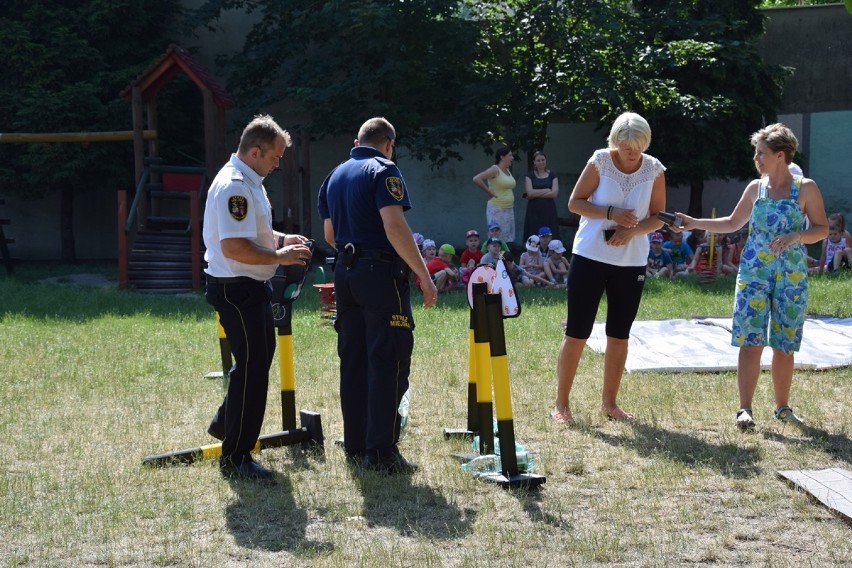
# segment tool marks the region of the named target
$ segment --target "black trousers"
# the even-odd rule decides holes
[[[243,281],[232,283],[207,283],[205,299],[218,313],[235,361],[230,373],[227,394],[214,419],[214,423],[224,427],[225,436],[222,445],[222,461],[230,461],[238,465],[251,459],[250,452],[259,437],[265,413],[270,369],[275,349],[275,336],[271,306],[271,283],[256,281]]]
[[[344,428],[344,446],[347,453],[354,455],[370,452],[382,457],[396,452],[400,429],[398,409],[402,396],[408,388],[413,341],[413,320],[410,301],[410,285],[408,279],[395,276],[393,262],[361,258],[348,270],[344,262],[338,262],[335,271],[335,290],[337,314],[335,327],[338,332],[338,354],[340,358],[340,394]]]

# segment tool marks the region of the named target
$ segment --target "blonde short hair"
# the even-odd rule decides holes
[[[649,124],[643,117],[638,114],[630,112],[625,112],[615,119],[608,138],[608,144],[611,149],[616,149],[621,142],[628,142],[629,146],[643,152],[650,146],[651,140],[651,130]]]
[[[784,152],[785,156],[785,160],[788,165],[792,162],[793,158],[798,147],[798,140],[790,128],[781,123],[775,123],[757,131],[751,137],[751,144],[756,147],[759,142],[764,142],[769,149],[773,152]]]

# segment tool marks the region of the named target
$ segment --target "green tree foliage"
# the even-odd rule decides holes
[[[320,3],[309,0],[207,0],[197,17],[212,27],[227,10],[256,11],[259,17],[241,52],[230,58],[232,88],[246,106],[257,108],[284,100],[313,136],[352,134],[365,117],[382,114],[392,119],[402,134],[401,144],[436,166],[459,155],[452,148],[459,143],[475,143],[487,148],[500,141],[528,153],[545,145],[547,128],[552,121],[600,120],[604,125],[623,110],[632,109],[647,115],[654,129],[654,151],[669,167],[669,181],[692,186],[691,213],[700,208],[704,179],[748,176],[752,170],[748,134],[774,118],[780,103],[784,70],[762,64],[755,45],[763,30],[763,17],[756,9],[759,0],[499,0],[336,0]]]
[[[810,5],[817,5],[837,3],[837,0],[763,0],[760,4],[760,8],[781,7],[786,7]]]
[[[526,151],[530,168],[533,151],[545,147],[548,125],[554,120],[577,122],[592,119],[607,111],[622,83],[622,67],[632,46],[622,41],[627,22],[624,1],[576,0],[569,2],[558,0],[471,0],[467,5],[471,17],[481,25],[474,65],[490,118],[489,130],[492,139],[506,141],[513,149]]]
[[[259,108],[284,99],[302,118],[301,124],[315,136],[353,134],[364,118],[383,114],[392,120],[401,134],[400,145],[407,147],[415,158],[424,159],[436,166],[460,155],[452,148],[460,143],[479,145],[489,151],[495,142],[508,142],[513,148],[528,151],[544,146],[548,123],[556,116],[561,120],[584,120],[602,110],[620,81],[616,61],[623,60],[627,47],[620,41],[624,1],[505,0],[336,0],[320,3],[310,0],[209,0],[197,11],[198,20],[212,27],[229,10],[257,11],[259,19],[247,37],[243,51],[225,60],[232,71],[229,86],[248,107]]]
[[[303,117],[298,124],[287,124],[291,128],[306,128],[313,136],[340,135],[354,136],[362,122],[372,116],[386,116],[400,132],[399,144],[409,149],[415,157],[437,164],[459,156],[451,147],[461,142],[472,142],[476,134],[464,128],[472,118],[467,113],[482,114],[473,88],[470,56],[475,42],[475,28],[459,16],[455,0],[374,0],[317,2],[313,0],[208,0],[197,12],[198,21],[213,26],[226,10],[245,10],[261,16],[246,38],[243,52],[222,59],[231,69],[229,87],[245,108],[260,109],[285,100],[290,116]]]
[[[758,0],[634,0],[637,12],[636,34],[631,40],[639,49],[635,77],[640,80],[628,90],[623,105],[645,115],[653,129],[653,153],[667,165],[667,183],[690,186],[689,214],[701,215],[704,180],[711,179],[747,178],[755,174],[749,138],[752,132],[775,120],[781,101],[783,83],[788,73],[784,68],[763,63],[757,51],[756,43],[763,33],[764,16],[757,10]],[[641,94],[641,81],[648,81],[656,87]]]
[[[3,46],[3,57],[0,61],[0,124],[3,132],[31,132],[36,133],[129,130],[132,124],[130,106],[118,97],[120,90],[158,57],[168,45],[163,22],[173,21],[179,12],[177,0],[142,2],[131,0],[44,0],[40,1],[4,0],[0,20],[0,42]],[[4,181],[2,192],[36,198],[55,191],[61,192],[62,260],[75,260],[72,199],[77,192],[133,188],[132,143],[102,143],[0,144],[0,175]]]

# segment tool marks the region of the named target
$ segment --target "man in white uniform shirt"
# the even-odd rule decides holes
[[[254,461],[250,453],[259,436],[265,412],[269,372],[275,349],[275,338],[271,306],[271,279],[279,265],[307,264],[312,256],[305,237],[273,231],[271,206],[261,181],[278,166],[285,150],[290,144],[290,136],[269,115],[258,115],[244,128],[237,151],[217,174],[208,191],[205,210],[203,235],[206,248],[207,273],[206,300],[216,309],[236,363],[230,371],[227,395],[207,430],[222,442],[220,469],[223,475],[259,479],[270,479],[275,474]]]

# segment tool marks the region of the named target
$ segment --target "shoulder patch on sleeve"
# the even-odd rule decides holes
[[[228,200],[228,209],[230,214],[235,220],[240,221],[244,220],[248,213],[248,201],[246,197],[239,195],[233,195]]]
[[[385,179],[385,184],[388,191],[393,198],[398,201],[402,200],[404,195],[404,191],[401,179],[398,177],[390,176]]]

